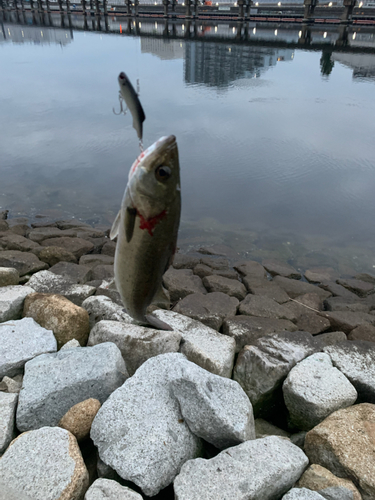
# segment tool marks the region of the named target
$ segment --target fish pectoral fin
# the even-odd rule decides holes
[[[121,210],[120,210],[117,215],[112,225],[110,233],[110,239],[112,240],[118,235],[119,231],[121,216]]]
[[[145,317],[148,323],[154,327],[160,330],[164,330],[173,331],[173,328],[169,325],[161,320],[150,314],[147,314]]]
[[[131,207],[127,207],[126,211],[125,220],[125,227],[126,239],[128,243],[131,241],[133,235],[135,223],[135,219],[137,214],[137,210],[135,208]]]

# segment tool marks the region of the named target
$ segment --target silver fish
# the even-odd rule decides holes
[[[120,89],[121,95],[125,101],[126,104],[132,115],[133,119],[133,127],[136,131],[140,142],[142,142],[143,134],[143,121],[146,119],[145,114],[137,94],[132,85],[130,81],[124,72],[121,72],[118,78]]]
[[[176,246],[181,207],[181,196],[178,151],[175,135],[160,138],[160,139],[141,154],[132,165],[120,210],[113,224],[110,235],[111,239],[118,237],[114,262],[115,283],[128,314],[137,321],[151,324],[160,329],[170,329],[170,327],[152,315],[146,315],[146,310],[161,286],[163,274],[172,262]]]

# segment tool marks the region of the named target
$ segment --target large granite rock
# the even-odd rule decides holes
[[[157,317],[169,325],[176,331],[181,333],[182,339],[180,350],[188,359],[210,372],[221,376],[230,378],[232,373],[235,353],[235,341],[231,338],[216,331],[197,321],[172,311],[157,310],[153,314]]]
[[[321,288],[311,284],[301,281],[293,279],[286,278],[281,276],[276,276],[273,281],[288,293],[287,294],[292,298],[296,298],[301,295],[312,293],[318,294],[321,299],[323,300],[331,296],[331,293]]]
[[[34,293],[34,289],[29,286],[16,285],[12,286],[8,286],[0,287],[0,323],[10,320],[15,320],[21,318],[24,302],[26,297],[31,294]]]
[[[13,250],[9,250],[0,252],[0,267],[10,267],[14,268],[18,271],[20,276],[33,273],[48,268],[48,265],[44,262],[40,261],[33,253],[19,251]]]
[[[74,283],[83,284],[90,280],[92,275],[92,272],[90,267],[69,262],[59,262],[50,268],[50,272],[68,279],[73,281]]]
[[[374,284],[369,282],[356,279],[337,279],[337,283],[343,286],[354,293],[361,297],[365,297],[375,291]]]
[[[180,367],[186,367],[189,363],[182,354],[172,353],[151,358],[140,367],[135,374],[113,393],[99,411],[92,424],[91,437],[98,449],[100,458],[124,479],[132,481],[139,486],[146,495],[152,496],[171,483],[180,470],[181,466],[188,460],[199,456],[201,448],[201,440],[193,435],[183,417],[177,399],[172,395],[170,385]]]
[[[46,263],[50,266],[54,266],[56,264],[62,261],[76,263],[77,261],[76,257],[70,252],[62,248],[54,246],[48,247],[41,247],[36,251],[34,251],[38,257],[41,261]]]
[[[26,364],[24,377],[17,410],[17,428],[22,431],[40,428],[46,425],[55,426],[71,407],[78,403],[91,398],[98,399],[102,404],[128,377],[124,361],[118,348],[112,343],[107,343],[92,347],[79,347],[58,352],[54,354],[44,354]]]
[[[0,461],[0,498],[10,500],[53,500],[57,499],[76,500],[82,498],[89,485],[89,475],[76,440],[68,431],[58,428],[45,427],[38,430],[22,434],[16,439],[11,444]]]
[[[113,265],[114,263],[114,256],[111,256],[99,254],[89,254],[87,255],[83,255],[80,259],[78,264],[83,265],[91,268],[92,269],[97,266],[100,265]]]
[[[26,362],[41,354],[53,352],[57,351],[57,343],[52,331],[47,330],[39,325],[31,318],[25,318],[21,320],[11,321],[0,324],[0,378],[5,376],[12,377],[22,372]]]
[[[322,312],[321,314],[329,320],[331,325],[332,329],[340,330],[348,334],[354,329],[360,325],[375,324],[375,316],[373,315],[362,312],[342,311],[334,311],[332,312]]]
[[[0,392],[0,456],[6,449],[10,443],[13,438],[15,421],[16,407],[18,398],[18,394],[9,394],[4,392]]]
[[[247,281],[245,276],[244,281],[249,292],[253,294],[269,298],[275,301],[280,304],[283,304],[290,301],[288,294],[280,287],[275,283],[264,278],[261,283],[257,282],[253,284]]]
[[[75,339],[80,342],[82,346],[86,345],[89,333],[89,317],[86,310],[74,304],[63,296],[51,294],[32,293],[25,299],[23,315],[27,317],[31,317],[39,324],[45,328],[52,330],[57,341],[59,349],[70,340]]]
[[[352,341],[350,342],[344,342],[331,346],[324,347],[324,351],[329,355],[332,360],[334,366],[338,368],[349,380],[357,390],[359,397],[359,401],[375,403],[375,345],[373,342],[359,341]]]
[[[336,296],[337,297],[331,297],[326,299],[324,303],[327,311],[340,311],[363,312],[367,313],[370,312],[370,304],[368,301],[361,299],[357,297],[353,298],[340,297]]]
[[[89,346],[100,344],[104,342],[113,342],[120,350],[125,362],[129,375],[132,376],[141,365],[150,358],[162,354],[173,352],[178,352],[182,336],[180,332],[172,331],[162,331],[123,322],[102,320],[97,323],[91,331],[88,342]]]
[[[273,436],[265,438],[249,441],[223,451],[215,457],[209,460],[200,459],[190,460],[183,465],[179,474],[174,481],[175,500],[214,500],[226,498],[233,500],[257,499],[266,500],[272,500],[278,498],[292,487],[295,482],[301,475],[308,463],[308,459],[299,448],[283,438]]]
[[[292,488],[287,494],[283,496],[281,500],[325,500],[325,497],[324,497],[317,492],[312,491],[306,488]]]
[[[276,319],[284,319],[292,321],[296,321],[296,315],[289,309],[286,306],[282,305],[270,298],[256,295],[248,294],[244,300],[239,304],[239,313],[242,315],[246,315]]]
[[[243,315],[238,315],[223,321],[223,333],[233,338],[236,343],[236,352],[240,352],[244,346],[253,344],[257,339],[265,336],[265,335],[277,332],[286,331],[292,332],[298,330],[295,324],[288,320],[254,317]]]
[[[23,236],[15,234],[8,232],[10,233],[4,236],[0,240],[0,244],[4,249],[9,250],[16,250],[24,252],[32,252],[35,248],[39,248],[38,242],[36,243]]]
[[[289,412],[291,423],[299,429],[304,430],[309,430],[317,425],[333,412],[354,404],[357,398],[357,392],[354,387],[344,375],[336,368],[332,367],[332,362],[328,354],[324,353],[315,353],[297,364],[289,373],[283,384],[283,390],[284,400]]]
[[[315,283],[321,283],[330,282],[334,281],[339,278],[338,273],[331,267],[314,267],[305,271],[304,275],[306,279],[310,282]]]
[[[193,269],[196,265],[200,264],[200,257],[196,257],[194,256],[184,254],[176,253],[173,260],[173,264],[172,264],[175,269]]]
[[[266,415],[280,397],[282,383],[290,371],[299,361],[320,350],[320,344],[307,332],[283,332],[276,334],[268,335],[255,341],[253,345],[245,347],[239,354],[235,368],[233,378],[240,383],[252,403],[255,416],[261,416]]]
[[[314,491],[318,491],[323,493],[329,491],[333,488],[343,488],[352,493],[352,500],[363,500],[358,490],[350,480],[337,477],[327,469],[317,464],[312,464],[304,473],[298,481],[297,486],[301,488],[308,488]]]
[[[98,478],[100,479],[95,480],[86,493],[84,500],[142,500],[142,496],[133,490],[125,486],[120,485],[119,483],[113,480],[102,478]]]
[[[375,342],[375,326],[368,324],[363,324],[353,329],[347,337],[348,340],[362,340],[371,342]]]
[[[307,434],[305,441],[305,451],[311,463],[317,464],[330,470],[334,475],[352,480],[356,485],[364,500],[373,500],[375,496],[375,463],[374,459],[375,451],[375,405],[365,403],[340,410],[331,415]]]
[[[267,271],[273,276],[277,276],[277,275],[293,279],[300,279],[302,274],[290,265],[284,262],[279,261],[270,259],[262,260],[262,264]]]
[[[236,279],[229,279],[225,277],[216,275],[211,275],[203,278],[203,284],[209,292],[221,292],[236,298],[240,301],[244,299],[247,293],[245,286],[241,282]]]
[[[168,289],[170,296],[172,302],[176,302],[193,293],[207,293],[207,291],[203,285],[200,277],[193,274],[193,271],[189,269],[175,269],[171,267],[163,276],[163,285]]]
[[[88,312],[89,316],[90,330],[95,326],[95,324],[103,320],[117,321],[123,323],[134,324],[134,320],[125,312],[123,307],[112,301],[109,297],[103,296],[95,296],[87,298],[82,304],[82,307]]]
[[[14,285],[18,285],[19,283],[19,275],[18,271],[14,268],[2,267],[0,267],[0,287],[2,287]]]
[[[249,278],[257,279],[261,280],[266,278],[266,271],[264,267],[259,263],[255,261],[241,261],[236,263],[233,267],[239,272],[241,276],[245,276]]]
[[[41,243],[42,246],[57,246],[62,248],[70,252],[78,259],[83,255],[91,252],[94,248],[94,244],[81,238],[73,238],[64,236],[62,237],[57,237],[45,239]]]
[[[235,316],[237,311],[237,307],[239,303],[238,299],[221,292],[206,293],[206,295],[199,293],[190,294],[180,301],[172,310],[183,315],[199,321],[208,326],[216,330],[220,329],[225,318]]]

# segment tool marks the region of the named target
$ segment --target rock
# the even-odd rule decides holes
[[[72,253],[78,259],[83,255],[91,252],[94,248],[94,244],[85,240],[81,238],[74,238],[63,236],[65,237],[57,237],[45,239],[41,243],[42,246],[57,246],[62,248]]]
[[[237,280],[230,279],[220,276],[214,275],[203,278],[203,284],[208,291],[209,292],[221,292],[235,298],[239,300],[243,300],[247,293],[245,286]]]
[[[235,343],[233,339],[210,328],[200,322],[171,311],[158,310],[154,312],[155,316],[168,324],[176,331],[181,333],[182,339],[180,350],[188,359],[210,372],[221,376],[230,378],[232,374],[235,352]]]
[[[52,332],[40,326],[31,318],[25,318],[21,320],[10,321],[6,323],[1,323],[0,328],[0,378],[5,376],[12,377],[22,372],[26,362],[43,353],[54,352],[57,350],[57,345],[56,340]]]
[[[101,254],[106,255],[108,255],[114,257],[115,254],[116,244],[114,241],[107,241],[103,246],[101,250]]]
[[[20,374],[11,378],[5,375],[0,383],[0,391],[2,391],[8,393],[18,394],[20,392],[22,385],[23,376],[24,375]]]
[[[362,340],[371,342],[375,342],[375,326],[368,324],[363,324],[353,329],[348,335],[348,340]]]
[[[224,319],[228,317],[235,316],[236,314],[239,301],[235,298],[220,292],[213,292],[205,295],[198,293],[190,294],[180,301],[172,310],[183,315],[199,321],[211,328],[218,330],[221,328]]]
[[[254,295],[263,296],[271,299],[281,304],[291,301],[287,293],[281,288],[273,282],[266,280],[261,284],[258,283],[254,286],[250,283],[244,277],[244,281],[249,292]]]
[[[347,479],[340,478],[331,473],[328,469],[316,464],[312,464],[304,473],[296,485],[301,488],[309,488],[310,490],[323,492],[328,489],[334,487],[341,487],[346,489],[352,493],[352,500],[362,500],[362,498],[356,487],[354,486],[353,482]]]
[[[71,407],[61,419],[57,425],[69,431],[76,437],[77,441],[82,441],[89,437],[91,426],[94,419],[101,406],[100,402],[96,399],[91,398],[78,403]]]
[[[288,278],[297,279],[301,279],[301,273],[299,272],[293,267],[284,262],[273,260],[263,260],[262,263],[263,267],[273,276],[279,275]]]
[[[10,286],[19,284],[19,275],[18,271],[14,268],[0,267],[0,287]]]
[[[334,366],[338,368],[349,380],[354,386],[358,393],[360,401],[375,403],[375,344],[371,342],[361,341],[352,341],[348,342],[344,342],[331,346],[324,347],[324,351],[330,356]]]
[[[102,461],[98,455],[97,462],[97,470],[98,476],[99,478],[103,477],[108,479],[121,480],[120,476],[116,473],[116,471]]]
[[[60,351],[63,350],[79,347],[80,347],[80,343],[75,339],[72,339],[66,343],[61,347]]]
[[[318,334],[325,331],[330,328],[330,321],[317,313],[311,310],[312,309],[319,311],[316,307],[320,307],[320,305],[313,307],[307,304],[303,305],[302,299],[309,296],[313,296],[313,295],[319,299],[319,303],[321,302],[318,296],[314,294],[307,294],[301,296],[285,305],[296,317],[295,323],[298,329],[302,331],[307,331],[314,335]]]
[[[90,280],[92,271],[89,267],[68,262],[60,262],[51,267],[49,271],[57,275],[63,276],[64,278],[71,279],[74,283],[83,284]]]
[[[190,294],[195,293],[201,293],[206,294],[207,292],[202,283],[202,280],[197,276],[193,275],[193,270],[185,269],[178,270],[171,267],[163,276],[163,285],[168,289],[170,296],[172,302],[176,302]]]
[[[15,320],[21,318],[24,301],[26,297],[34,292],[32,288],[28,286],[15,285],[13,286],[8,286],[0,287],[0,323],[10,320]]]
[[[27,236],[30,230],[30,227],[26,224],[16,224],[14,225],[9,227],[9,232],[22,236]]]
[[[103,295],[108,297],[114,302],[119,305],[123,308],[124,306],[122,302],[122,300],[119,293],[115,287],[111,285],[115,283],[109,281],[103,280],[101,284],[97,289],[96,294],[97,296],[101,296]]]
[[[215,270],[227,270],[229,266],[229,262],[227,258],[221,257],[216,258],[208,257],[201,257],[201,258],[200,262],[203,264],[208,266]]]
[[[316,267],[307,270],[304,274],[305,278],[310,282],[315,283],[319,283],[330,282],[334,281],[339,277],[336,271],[331,267]]]
[[[54,354],[44,354],[28,362],[25,367],[23,386],[19,395],[19,402],[17,412],[17,426],[20,431],[35,429],[45,426],[56,426],[71,407],[90,398],[98,399],[102,404],[128,377],[124,361],[118,348],[113,343],[107,343],[91,347],[79,347],[58,352]]]
[[[8,495],[3,498],[24,500],[41,499],[45,500],[60,499],[73,500],[82,498],[89,485],[89,476],[76,440],[69,432],[63,429],[46,427],[41,429],[23,434],[13,441],[0,461],[0,491]]]
[[[304,444],[306,433],[306,431],[301,431],[290,435],[290,441],[297,446],[303,450],[304,448]]]
[[[345,342],[347,339],[346,334],[343,332],[338,331],[334,332],[327,332],[316,336],[316,339],[320,341],[322,346],[325,347],[325,346],[334,345],[341,342]]]
[[[319,295],[315,293],[306,293],[308,294],[301,295],[296,299],[290,300],[289,298],[288,307],[292,308],[295,312],[297,316],[299,316],[308,312],[313,312],[315,313],[323,310],[324,308],[323,302]]]
[[[375,277],[373,274],[367,273],[361,273],[357,275],[356,274],[355,279],[370,283],[374,284],[375,286]]]
[[[0,232],[5,232],[9,230],[9,228],[8,224],[5,220],[1,219],[0,220]]]
[[[265,416],[281,395],[280,393],[282,384],[289,372],[299,361],[320,350],[320,345],[308,332],[282,332],[262,337],[255,341],[253,345],[245,347],[239,354],[233,376],[234,380],[238,381],[248,396],[253,406],[255,416]]]
[[[34,248],[39,248],[38,244],[22,236],[15,234],[11,233],[2,237],[0,241],[0,245],[2,245],[4,249],[9,250],[16,250],[24,252],[32,252]]]
[[[86,345],[89,333],[89,317],[86,310],[74,304],[63,296],[48,294],[32,293],[26,299],[24,305],[23,315],[27,317],[32,317],[37,323],[46,328],[52,330],[57,341],[59,348],[71,339],[75,339],[79,341],[82,346]]]
[[[272,435],[276,435],[282,437],[289,438],[291,434],[281,429],[261,418],[257,418],[255,421],[255,427],[256,439],[263,438]]]
[[[182,500],[214,500],[226,498],[233,500],[254,499],[270,500],[278,498],[285,492],[290,489],[302,473],[308,463],[307,457],[300,449],[288,441],[276,436],[271,436],[264,438],[246,442],[223,451],[215,457],[209,460],[200,459],[190,460],[184,464],[174,482],[175,500]]]
[[[372,500],[375,496],[375,462],[373,458],[375,453],[374,431],[375,427],[375,405],[364,403],[340,410],[331,415],[307,434],[305,442],[305,451],[311,463],[317,464],[328,469],[335,475],[352,480],[357,486],[363,500]]]
[[[339,330],[343,331],[344,333],[349,334],[352,330],[361,325],[375,324],[375,317],[370,314],[360,312],[342,311],[337,311],[333,312],[323,312],[320,314],[329,319],[332,329]]]
[[[368,313],[370,310],[370,304],[364,300],[362,300],[359,298],[351,298],[351,299],[343,297],[330,297],[323,302],[327,311],[340,311],[363,312]]]
[[[94,280],[108,280],[113,278],[114,276],[114,266],[112,265],[98,265],[93,268],[91,272],[91,279]]]
[[[353,299],[358,300],[358,296],[350,291],[344,287],[340,285],[335,282],[327,282],[319,284],[319,287],[325,290],[330,292],[333,296],[338,296],[344,298]]]
[[[18,398],[18,394],[11,394],[0,392],[0,455],[4,452],[10,443],[13,438],[16,408]]]
[[[100,344],[104,342],[113,342],[120,350],[126,365],[129,374],[131,377],[143,363],[152,357],[171,352],[178,352],[181,339],[181,333],[173,331],[163,331],[131,324],[122,323],[117,321],[108,321],[102,320],[97,323],[91,331],[88,343],[89,346]]]
[[[328,416],[335,411],[353,405],[357,398],[357,392],[353,386],[349,381],[338,369],[333,367],[332,362],[328,354],[324,353],[316,353],[306,358],[295,366],[289,373],[283,384],[283,393],[285,403],[289,412],[291,424],[301,430],[309,430],[316,426]]]
[[[374,283],[370,283],[356,279],[337,279],[337,283],[343,286],[352,292],[356,294],[361,297],[365,297],[375,291]]]
[[[82,304],[82,307],[88,312],[89,316],[90,330],[94,327],[96,323],[103,320],[118,321],[124,323],[134,324],[134,320],[125,312],[123,307],[112,301],[109,297],[103,296],[95,296],[87,298]]]
[[[55,246],[49,246],[47,247],[40,247],[40,252],[38,249],[37,255],[40,260],[46,263],[50,266],[53,266],[62,261],[73,263],[76,263],[77,261],[76,257],[70,252],[62,248]]]
[[[250,439],[255,439],[254,418],[251,403],[243,390],[238,383],[232,380],[214,375],[192,363],[185,363],[181,368],[180,373],[176,374],[171,382],[171,389],[176,399],[178,400],[183,418],[193,434],[212,444],[217,448],[222,449],[239,444]]]
[[[93,268],[99,265],[113,265],[114,263],[114,258],[115,257],[106,255],[98,254],[90,254],[86,255],[83,255],[80,259],[78,264],[83,265],[87,267]]]
[[[286,319],[292,321],[296,320],[296,315],[286,307],[269,298],[250,294],[248,294],[244,300],[239,304],[239,313],[243,315],[247,315],[259,317],[263,317],[275,319]]]
[[[244,276],[258,279],[262,279],[266,277],[266,271],[262,265],[255,261],[241,261],[236,263],[233,267],[239,272],[241,276]]]
[[[281,276],[276,276],[273,281],[282,288],[290,297],[294,299],[300,296],[305,294],[312,293],[318,294],[322,301],[323,300],[331,296],[331,293],[321,288],[311,284],[305,282],[292,279],[285,278]]]
[[[232,269],[226,269],[216,270],[204,264],[198,264],[193,268],[193,273],[203,279],[204,277],[209,276],[221,276],[228,279],[233,280],[238,280],[238,276],[237,272]]]
[[[48,227],[44,227],[34,228],[28,235],[29,239],[40,244],[40,243],[46,239],[52,238],[59,237],[63,236],[64,234],[60,229],[55,226],[46,226]]]
[[[0,267],[10,267],[14,268],[18,271],[20,276],[36,272],[48,268],[48,265],[44,262],[40,261],[33,253],[24,252],[13,250],[0,252]]]
[[[100,458],[117,472],[123,479],[131,481],[138,485],[146,495],[153,496],[173,481],[183,463],[192,458],[199,456],[201,448],[200,439],[193,435],[182,416],[179,404],[171,392],[170,384],[178,370],[190,365],[182,354],[170,353],[151,358],[143,364],[131,378],[111,395],[95,417],[91,430],[91,437],[98,449]]]
[[[325,497],[324,497],[318,493],[310,490],[306,488],[292,488],[287,494],[283,496],[281,500],[325,500]]]
[[[142,500],[142,496],[133,490],[125,486],[120,485],[119,483],[113,480],[103,478],[99,478],[93,483],[86,493],[84,500]]]
[[[92,228],[90,225],[79,220],[78,219],[72,218],[72,219],[56,221],[57,227],[62,230],[75,229],[81,229],[81,230],[85,229],[92,230]]]
[[[172,264],[175,269],[193,269],[196,265],[200,264],[200,257],[196,257],[194,256],[184,254],[176,253],[173,260],[173,264]]]
[[[292,322],[285,320],[267,318],[253,317],[243,315],[239,315],[234,317],[224,320],[223,325],[223,333],[233,338],[236,343],[236,352],[239,352],[246,345],[251,345],[258,339],[268,334],[285,330],[291,332],[297,330],[297,327]]]

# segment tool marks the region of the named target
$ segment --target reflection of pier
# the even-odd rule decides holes
[[[192,20],[148,19],[126,18],[115,16],[86,16],[74,14],[69,14],[17,12],[0,11],[0,21],[2,25],[0,32],[0,40],[14,39],[4,28],[4,23],[18,25],[17,29],[21,30],[22,26],[32,26],[47,27],[68,30],[72,38],[72,30],[83,31],[97,31],[117,34],[121,36],[139,36],[162,41],[173,40],[198,40],[203,43],[212,42],[225,44],[228,51],[230,47],[237,45],[295,49],[302,46],[307,49],[314,50],[375,53],[375,30],[368,27],[357,27],[342,25],[320,26],[305,24],[301,26],[274,23],[270,24],[247,22]]]

